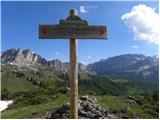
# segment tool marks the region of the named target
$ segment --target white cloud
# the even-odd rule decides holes
[[[80,12],[83,13],[87,13],[94,9],[98,8],[97,7],[96,5],[92,6],[80,6]]]
[[[138,48],[140,47],[136,45],[132,45],[131,48],[139,49]]]
[[[159,44],[160,34],[160,15],[157,13],[156,13],[154,8],[149,7],[145,5],[140,4],[135,6],[134,6],[130,12],[126,13],[125,14],[121,16],[121,18],[125,23],[134,33],[134,39],[137,40],[141,40],[146,41],[150,43]]]
[[[90,56],[87,57],[90,59],[92,59],[92,57]]]
[[[57,52],[53,53],[57,56],[59,55],[59,52]]]
[[[86,10],[85,6],[80,6],[80,12],[83,13],[87,13],[89,11],[87,10]]]

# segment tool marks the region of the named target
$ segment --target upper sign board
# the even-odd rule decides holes
[[[39,38],[42,39],[107,39],[107,30],[105,26],[101,26],[87,25],[39,25]]]

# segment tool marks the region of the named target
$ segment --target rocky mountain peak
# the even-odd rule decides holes
[[[132,79],[139,79],[143,80],[143,79],[157,82],[158,78],[158,76],[155,77],[155,74],[157,74],[159,64],[155,61],[159,61],[156,57],[156,59],[153,57],[147,56],[140,54],[123,54],[125,55],[114,56],[116,57],[111,57],[105,60],[96,62],[92,64],[89,64],[87,67],[94,71],[98,74],[101,75],[105,75],[115,77],[120,77]],[[156,72],[153,72],[154,71]]]
[[[18,48],[17,54],[18,56],[22,56],[22,49],[20,48]]]
[[[6,50],[6,51],[1,53],[1,60],[2,64],[5,63],[9,63],[13,61],[14,60],[17,53],[17,50],[13,48],[12,49]]]
[[[24,57],[30,60],[31,60],[32,54],[29,49],[27,49],[23,51],[23,53]]]
[[[41,58],[42,59],[39,55],[35,54],[32,53],[29,49],[23,50],[20,48],[17,49],[13,48],[8,50],[7,50],[3,52],[2,51],[1,60],[2,64],[11,64],[21,66],[34,66],[34,64],[41,62]]]
[[[78,67],[79,72],[83,73],[84,72],[92,74],[97,74],[92,70],[90,69],[85,65],[81,63],[80,64],[79,62]]]
[[[85,65],[81,63],[79,63],[79,69],[84,70],[86,70],[87,69]]]
[[[38,55],[34,53],[33,56],[33,57],[32,61],[35,62],[37,61],[38,57]]]
[[[37,65],[38,65],[49,68],[54,68],[56,70],[61,71],[68,72],[69,67],[69,63],[67,62],[61,62],[61,61],[57,59],[48,61],[44,58],[43,58],[39,55],[35,53],[31,52],[32,51],[28,49],[22,50],[21,48],[15,49],[13,48],[6,51],[2,52],[1,53],[1,60],[2,64],[8,64],[17,65],[21,67],[21,66],[24,67],[28,67],[32,68],[35,67],[36,69]],[[84,64],[80,63],[79,64],[79,72],[85,72],[90,73],[90,72]]]
[[[113,57],[109,57],[108,59],[104,59],[99,61],[92,64],[87,65],[87,66],[81,63],[78,64],[78,71],[82,73],[98,74],[103,75],[107,75],[116,77],[117,76],[121,76],[125,77],[132,76],[136,77],[137,76],[142,76],[141,80],[142,79],[147,75],[147,76],[154,75],[153,70],[157,71],[157,69],[159,65],[158,61],[160,59],[154,56],[150,57],[151,56],[147,56],[140,54],[123,54],[125,55],[121,55]],[[29,67],[31,66],[37,68],[37,64],[39,67],[39,65],[43,67],[44,68],[53,68],[56,70],[61,71],[68,72],[69,68],[69,63],[67,62],[63,62],[57,59],[48,61],[44,58],[43,58],[39,55],[35,53],[32,53],[29,49],[23,50],[19,48],[20,49],[16,49],[12,48],[3,52],[1,52],[1,60],[2,64],[11,64],[20,66]]]
[[[68,67],[69,67],[67,63],[64,63],[57,59],[53,60],[48,61],[48,66],[54,68],[54,69],[63,71],[67,72],[68,71]]]

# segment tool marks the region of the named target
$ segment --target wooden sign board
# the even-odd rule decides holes
[[[39,38],[42,39],[107,39],[107,30],[105,26],[95,26],[91,25],[93,26],[83,25],[39,25]]]

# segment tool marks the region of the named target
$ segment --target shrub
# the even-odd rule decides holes
[[[43,96],[37,96],[33,98],[31,98],[29,99],[29,103],[33,105],[35,105],[45,103],[49,101],[49,99],[47,97]]]
[[[1,94],[1,99],[3,100],[4,99],[8,99],[8,96],[10,93],[7,88],[3,88],[5,89],[2,89]]]
[[[156,91],[154,92],[152,98],[153,96],[153,101],[159,101],[159,93],[160,92]]]

